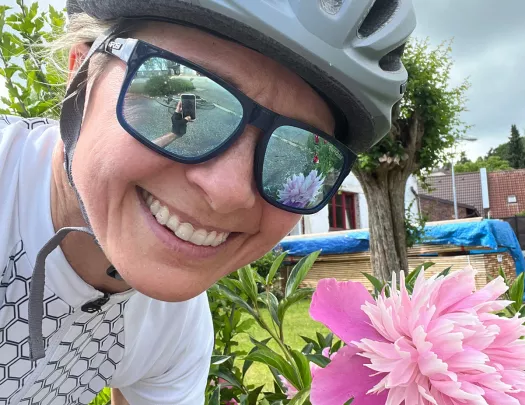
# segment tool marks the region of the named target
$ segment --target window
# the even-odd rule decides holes
[[[329,215],[330,231],[354,229],[356,228],[356,211],[355,207],[356,199],[356,194],[343,192],[335,195],[329,203]]]
[[[509,195],[508,198],[508,203],[517,203],[517,200],[516,195]]]

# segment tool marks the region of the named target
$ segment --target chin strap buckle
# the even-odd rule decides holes
[[[123,281],[123,279],[113,265],[112,265],[106,270],[106,274],[110,277],[114,279],[119,281]]]

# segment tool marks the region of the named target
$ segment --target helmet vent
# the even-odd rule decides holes
[[[380,68],[385,71],[394,72],[400,70],[402,67],[402,61],[401,59],[404,52],[405,46],[407,44],[402,44],[402,45],[388,53],[380,59],[379,64]]]
[[[333,15],[337,14],[340,10],[344,2],[344,0],[320,0],[320,5],[323,10],[327,13]]]
[[[361,25],[358,31],[358,34],[363,37],[367,37],[371,35],[378,30],[388,22],[397,9],[399,4],[399,0],[376,0],[373,5],[368,14]]]

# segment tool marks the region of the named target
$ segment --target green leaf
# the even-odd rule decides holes
[[[312,378],[310,370],[310,365],[308,360],[306,356],[302,353],[296,350],[292,350],[291,353],[299,371],[301,378],[303,387],[309,387],[311,384]]]
[[[446,277],[450,272],[452,268],[452,266],[449,267],[445,269],[441,272],[439,273],[438,277]]]
[[[243,287],[243,290],[253,302],[257,301],[257,286],[255,282],[252,269],[250,265],[247,265],[238,270],[239,278]]]
[[[272,265],[266,279],[266,285],[270,286],[285,257],[287,256],[288,252],[284,252],[276,258],[272,264]]]
[[[251,390],[246,399],[248,405],[257,405],[258,403],[258,398],[261,392],[264,387],[264,385],[262,385],[252,390]]]
[[[260,342],[257,341],[251,337],[250,338],[250,339],[254,345],[249,354],[250,354],[258,350],[259,345],[265,346],[271,339],[272,338],[268,338]],[[242,374],[243,381],[246,376],[246,373],[253,363],[253,361],[247,360],[246,359],[243,363]]]
[[[362,274],[366,277],[375,289],[377,292],[381,292],[384,286],[384,283],[380,281],[380,280],[369,274],[363,272]]]
[[[314,363],[319,366],[324,368],[325,367],[329,364],[331,360],[328,358],[320,354],[307,354],[306,357],[309,361]]]
[[[301,351],[303,354],[307,355],[311,353],[314,347],[315,346],[311,343],[309,343],[305,345]]]
[[[278,300],[274,294],[270,292],[266,293],[268,294],[267,299],[268,297],[269,304],[268,308],[272,318],[272,319],[278,327],[279,326],[281,325],[281,322],[278,315],[278,310],[279,304]]]
[[[435,263],[431,262],[427,262],[418,266],[406,277],[405,282],[406,285],[413,285],[413,284],[422,270],[426,270],[435,264]]]
[[[277,313],[279,321],[282,323],[283,322],[286,311],[294,304],[307,298],[311,297],[315,290],[316,289],[310,288],[304,288],[296,291],[282,300],[278,305]]]
[[[253,267],[252,266],[253,274],[254,278],[257,284],[265,285],[265,280],[257,271],[253,269]]]
[[[216,376],[223,379],[231,385],[244,391],[244,387],[242,384],[234,374],[230,370],[223,368],[218,369],[220,370],[215,370],[211,369],[209,373],[209,375]]]
[[[257,322],[253,319],[246,319],[235,328],[237,334],[242,333],[248,332],[256,323]]]
[[[317,251],[303,258],[296,264],[292,270],[286,285],[285,293],[285,297],[287,297],[294,293],[297,289],[306,276],[308,272],[321,252],[322,251]]]
[[[499,275],[503,278],[504,282],[508,285],[508,280],[506,274],[504,272],[502,267],[500,266],[498,270]]]
[[[312,344],[316,350],[320,350],[323,348],[320,348],[319,343],[315,340],[309,337],[306,337],[301,335],[300,337],[308,344]]]
[[[213,355],[211,358],[211,364],[214,365],[219,365],[227,361],[231,358],[231,356],[217,355]]]
[[[291,401],[290,401],[288,405],[301,405],[305,403],[308,399],[310,395],[310,387],[303,389],[297,393]]]
[[[223,285],[217,284],[218,288],[225,298],[229,299],[231,302],[246,310],[250,315],[256,319],[260,319],[259,318],[257,314],[253,308],[245,301],[238,296],[229,289]]]
[[[219,283],[225,286],[233,292],[241,292],[243,288],[241,282],[238,280],[233,279],[225,277],[226,278],[221,279]]]
[[[339,351],[342,346],[343,341],[339,340],[332,346],[332,347],[331,351],[329,352],[334,353],[338,351]]]
[[[515,302],[512,305],[516,312],[520,311],[523,304],[524,286],[524,275],[525,273],[521,273],[511,285],[509,291],[510,299]]]
[[[108,388],[104,388],[93,400],[90,404],[91,405],[109,405],[111,400],[111,390]]]
[[[330,348],[332,347],[333,339],[334,336],[333,333],[328,333],[325,338],[325,347]]]
[[[257,351],[254,352],[245,357],[246,360],[249,360],[262,363],[274,368],[282,375],[291,383],[296,387],[302,387],[302,384],[293,368],[283,357],[267,347],[261,347],[259,346]]]
[[[220,405],[220,385],[218,385],[214,390],[211,396],[209,403],[209,405]]]

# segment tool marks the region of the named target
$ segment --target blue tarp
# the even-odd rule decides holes
[[[484,220],[476,222],[464,222],[439,225],[430,225],[425,228],[425,244],[434,244],[445,245],[449,244],[461,246],[484,247],[496,250],[506,249],[512,256],[516,264],[517,275],[525,271],[525,260],[515,233],[507,222],[494,220]],[[364,252],[369,250],[369,231],[350,231],[345,233],[319,235],[310,237],[288,237],[281,241],[279,247],[289,252],[294,256],[304,256],[318,250],[322,250],[322,255]]]

